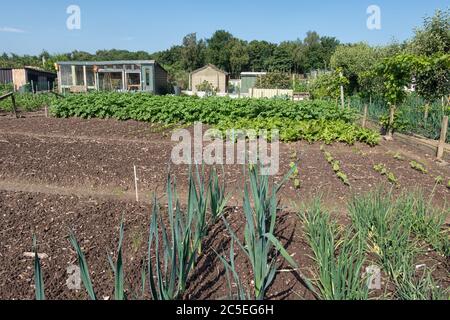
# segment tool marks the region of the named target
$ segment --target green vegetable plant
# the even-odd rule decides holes
[[[349,232],[339,232],[337,224],[331,220],[329,213],[322,208],[320,200],[316,199],[309,207],[302,210],[299,215],[303,222],[308,241],[313,253],[313,259],[316,261],[318,269],[315,283],[319,289],[320,297],[327,300],[358,300],[367,299],[369,292],[365,277],[363,275],[363,266],[365,262],[365,256],[364,243],[358,235],[353,235]]]
[[[350,186],[350,181],[348,177],[341,169],[341,165],[340,161],[334,159],[334,158],[331,153],[325,150],[325,148],[321,148],[321,149],[324,154],[326,160],[331,166],[338,179],[340,179],[346,186]]]
[[[244,193],[243,207],[245,218],[244,242],[241,242],[225,218],[223,220],[232,238],[239,246],[250,262],[253,271],[254,297],[259,300],[264,298],[268,288],[274,279],[277,269],[277,254],[279,254],[294,268],[298,268],[297,264],[287,252],[283,246],[274,234],[277,215],[277,196],[279,191],[282,186],[289,178],[295,168],[292,168],[279,185],[269,183],[269,177],[258,173],[259,168],[256,166],[249,167],[249,182],[245,184]],[[303,281],[308,284],[310,290],[314,290],[307,279],[303,277]]]
[[[411,168],[422,173],[423,174],[427,174],[428,172],[424,165],[416,161],[411,161],[410,164]]]

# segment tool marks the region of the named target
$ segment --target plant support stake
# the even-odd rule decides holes
[[[139,202],[138,186],[137,169],[135,165],[134,166],[134,173],[135,187],[136,197],[136,201]]]
[[[444,116],[442,122],[440,139],[438,144],[437,157],[438,160],[442,160],[443,159],[444,151],[446,140],[448,128],[448,116]]]

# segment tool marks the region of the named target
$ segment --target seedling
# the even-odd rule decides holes
[[[399,153],[397,153],[393,155],[394,159],[401,161],[405,160],[404,159],[403,156]]]
[[[395,184],[399,183],[398,182],[398,180],[395,175],[391,172],[389,172],[387,176],[389,182]]]
[[[437,176],[435,179],[435,183],[438,184],[442,184],[443,180],[443,177],[441,176]]]
[[[341,168],[340,170],[340,162],[338,161],[334,161],[333,164],[333,171],[336,173],[340,172]]]
[[[345,185],[349,186],[350,184],[349,180],[347,176],[347,175],[340,171],[338,172],[337,173],[337,177],[342,180]]]
[[[411,161],[410,164],[412,169],[413,168],[415,170],[420,172],[424,174],[426,174],[429,172],[425,169],[424,165],[421,164],[415,161]]]
[[[387,169],[385,165],[380,163],[381,164],[374,165],[374,170],[382,175],[386,175],[387,173]]]
[[[301,183],[299,179],[295,179],[294,181],[294,185],[295,189],[300,189],[301,185]]]

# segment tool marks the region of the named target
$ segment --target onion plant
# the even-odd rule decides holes
[[[432,278],[428,275],[417,282],[414,263],[418,254],[422,249],[416,237],[431,235],[431,239],[435,239],[442,225],[438,221],[425,213],[432,210],[431,202],[427,204],[423,201],[411,195],[402,195],[395,201],[392,194],[384,192],[380,189],[375,192],[364,196],[355,197],[351,202],[349,208],[354,227],[367,239],[369,246],[369,250],[377,254],[381,264],[395,285],[397,297],[402,298],[425,296],[430,295],[430,290],[436,285],[429,285]],[[430,226],[438,229],[430,232]]]
[[[321,298],[328,300],[360,300],[368,298],[368,287],[363,275],[363,265],[365,261],[365,255],[364,244],[358,235],[353,235],[349,232],[344,233],[340,238],[337,224],[331,221],[329,213],[322,208],[320,200],[316,199],[311,206],[300,213],[300,216],[303,221],[309,244],[314,254],[313,258],[316,262],[318,266],[318,273],[316,282],[319,289]]]

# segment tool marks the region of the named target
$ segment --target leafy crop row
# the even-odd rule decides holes
[[[113,118],[121,120],[134,120],[168,124],[201,122],[208,125],[215,125],[219,130],[236,129],[279,129],[281,141],[292,141],[303,139],[311,142],[321,140],[327,143],[338,141],[352,144],[359,140],[373,146],[379,142],[379,135],[369,130],[360,128],[352,124],[356,117],[355,111],[341,109],[328,102],[320,101],[311,101],[299,103],[282,100],[254,99],[233,99],[213,97],[202,99],[194,97],[155,96],[144,93],[97,93],[81,95],[71,95],[61,100],[54,100],[51,111],[56,117]]]

